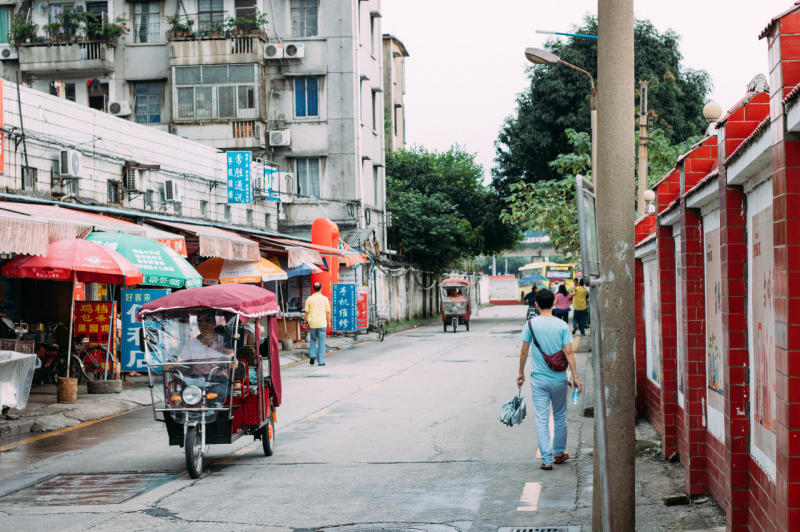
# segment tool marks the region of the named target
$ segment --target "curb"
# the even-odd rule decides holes
[[[33,419],[28,418],[22,419],[0,424],[0,441],[22,435],[30,432],[35,422]]]

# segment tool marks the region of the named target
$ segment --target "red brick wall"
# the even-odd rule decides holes
[[[800,330],[797,325],[800,321],[800,272],[797,267],[800,249],[800,224],[798,220],[800,193],[800,142],[784,139],[785,123],[783,99],[800,81],[800,11],[795,11],[780,20],[768,37],[771,93],[770,106],[772,154],[774,272],[776,386],[777,390],[776,407],[778,425],[776,458],[777,478],[775,493],[775,529],[781,532],[797,530],[800,519],[800,414]],[[752,498],[769,502],[769,489],[761,489],[757,481],[762,478],[754,466]],[[754,522],[760,514],[755,509],[752,516]]]
[[[677,335],[675,289],[675,245],[671,226],[658,228],[657,245],[659,279],[658,286],[660,293],[659,300],[660,304],[659,317],[661,343],[662,377],[659,398],[662,417],[662,449],[665,457],[670,457],[677,449],[677,434],[676,419],[678,407],[677,402],[678,389],[677,384]]]
[[[635,228],[635,244],[639,243],[655,231],[656,223],[656,218],[655,214],[649,214],[637,220]]]
[[[656,187],[656,200],[657,212],[660,213],[668,206],[680,196],[680,170],[676,168],[665,178],[660,181]]]
[[[718,164],[717,137],[711,137],[693,151],[682,161],[682,165],[684,176],[684,191],[688,190],[694,186],[710,173]]]
[[[689,450],[681,452],[681,461],[686,468],[685,485],[687,493],[692,494],[706,493],[708,477],[716,475],[720,479],[720,470],[709,468],[706,447],[707,435],[705,414],[706,388],[705,317],[704,269],[703,264],[703,237],[702,218],[699,212],[686,208],[685,203],[681,201],[681,240],[682,286],[683,300],[679,308],[683,334],[683,351],[686,357],[684,381],[685,385],[685,411],[683,428],[686,440],[683,447]]]

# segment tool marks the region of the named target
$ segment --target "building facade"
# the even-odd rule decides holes
[[[225,151],[249,150],[262,171],[253,182],[255,200],[281,193],[274,220],[289,232],[307,230],[315,218],[323,215],[338,223],[345,232],[349,227],[364,235],[372,228],[379,243],[384,243],[385,215],[382,64],[380,0],[208,0],[133,2],[116,0],[37,3],[26,0],[0,8],[0,34],[5,37],[19,13],[40,27],[35,37],[16,46],[0,43],[5,80],[20,80],[30,87],[143,126]],[[124,21],[130,32],[111,41],[89,36],[87,31],[58,27],[57,22],[68,12],[91,14],[108,25]],[[268,21],[264,27],[233,31],[225,20],[250,16],[260,12]],[[179,32],[171,21],[174,17],[189,28]]]
[[[404,148],[406,140],[405,127],[405,109],[404,96],[406,92],[406,67],[405,60],[409,55],[404,44],[398,38],[384,33],[383,38],[384,86],[384,111],[386,123],[385,142],[387,151],[393,152]]]

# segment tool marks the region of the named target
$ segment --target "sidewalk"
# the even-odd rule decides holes
[[[661,454],[660,437],[656,430],[644,419],[639,419],[636,426],[636,522],[637,532],[673,531],[714,532],[725,529],[725,513],[709,495],[693,496],[689,505],[665,506],[664,499],[670,495],[684,494],[684,467],[679,463],[669,463]],[[578,513],[585,513],[580,522],[591,522],[592,505],[594,425],[593,412],[594,393],[593,374],[590,361],[591,351],[591,338],[587,330],[587,335],[581,338],[576,350],[579,374],[584,387],[580,408],[568,409],[568,426],[579,425],[579,450],[576,457],[577,466],[575,470],[578,483]]]

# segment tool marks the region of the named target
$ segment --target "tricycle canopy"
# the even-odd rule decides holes
[[[139,321],[145,315],[166,310],[189,309],[214,309],[232,313],[244,318],[259,318],[278,314],[280,310],[274,293],[254,285],[244,284],[222,284],[206,287],[179,291],[147,303],[140,308],[137,314]]]

